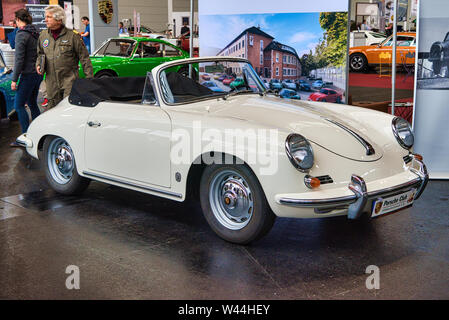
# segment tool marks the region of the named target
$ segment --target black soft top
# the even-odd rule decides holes
[[[107,77],[105,78],[77,79],[74,83],[69,98],[69,102],[74,105],[86,107],[94,107],[100,102],[109,100],[116,101],[129,101],[142,99],[142,95],[146,77]]]

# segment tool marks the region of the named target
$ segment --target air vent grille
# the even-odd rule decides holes
[[[328,175],[325,175],[321,176],[316,176],[318,177],[315,177],[319,179],[321,184],[326,184],[333,183],[333,179]]]

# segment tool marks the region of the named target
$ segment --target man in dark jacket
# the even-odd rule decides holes
[[[37,104],[37,96],[42,77],[36,73],[35,67],[35,63],[37,56],[36,47],[39,34],[36,28],[31,24],[32,20],[31,16],[26,9],[21,9],[15,12],[16,21],[19,28],[15,40],[15,60],[11,86],[11,90],[17,90],[14,104],[22,129],[22,133],[27,131],[29,124],[29,117],[24,107],[26,102],[31,112],[32,120],[41,114]],[[10,146],[14,147],[18,146],[17,142],[13,142]]]
[[[93,68],[86,48],[80,35],[72,30],[65,27],[65,12],[60,6],[52,5],[45,9],[46,18],[45,19],[48,29],[41,31],[37,45],[38,57],[36,63],[36,69],[39,74],[46,73],[46,78],[45,82],[47,91],[48,104],[48,108],[54,107],[62,100],[69,95],[74,82],[79,76],[78,63],[80,62],[87,79],[93,77]]]

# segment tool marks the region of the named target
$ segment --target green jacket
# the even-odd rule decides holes
[[[58,90],[70,91],[73,83],[78,77],[78,62],[80,62],[87,77],[93,77],[93,70],[88,52],[79,34],[70,29],[64,27],[55,41],[49,29],[43,30],[40,34],[37,47],[38,55],[36,66],[39,66],[42,72],[46,74],[46,82],[47,90],[50,95],[56,94]]]

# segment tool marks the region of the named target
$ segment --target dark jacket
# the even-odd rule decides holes
[[[15,62],[13,74],[12,81],[17,82],[20,74],[30,74],[36,72],[35,65],[37,57],[37,52],[36,48],[38,43],[39,33],[34,25],[29,24],[22,29],[18,30],[15,40]]]

